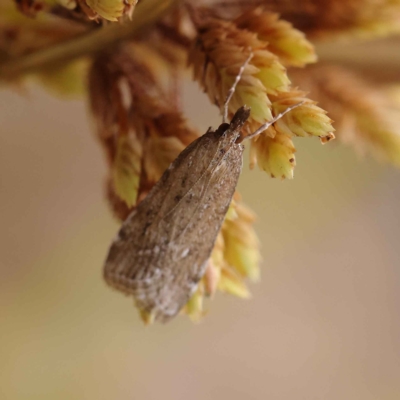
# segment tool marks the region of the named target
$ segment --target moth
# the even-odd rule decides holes
[[[143,310],[157,320],[165,322],[175,316],[187,302],[195,290],[203,275],[217,236],[233,196],[242,167],[242,158],[244,147],[241,143],[241,130],[250,114],[250,109],[244,106],[235,113],[230,124],[222,123],[216,131],[209,130],[180,153],[146,197],[123,223],[110,248],[104,267],[104,276],[107,283],[111,286],[133,296],[139,309]],[[254,136],[281,117],[282,114],[247,137]],[[289,112],[293,106],[284,111]]]
[[[104,269],[104,278],[109,285],[134,297],[136,304],[141,311],[151,316],[150,320],[168,321],[178,313],[191,297],[204,274],[209,257],[233,196],[242,167],[243,150],[241,131],[250,114],[250,108],[243,106],[237,110],[230,123],[222,123],[215,131],[210,129],[181,152],[172,163],[146,197],[128,217],[123,223],[109,250]],[[300,104],[289,108],[246,138],[254,137],[266,129],[284,114]],[[228,95],[226,106],[240,77],[239,75]],[[227,105],[223,116],[226,121]]]

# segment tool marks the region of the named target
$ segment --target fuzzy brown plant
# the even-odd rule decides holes
[[[286,178],[293,178],[293,170],[295,165],[293,136],[318,136],[325,142],[334,137],[330,117],[312,101],[306,98],[305,94],[292,86],[285,66],[301,66],[316,59],[311,43],[306,40],[303,34],[284,21],[279,21],[277,15],[255,9],[242,15],[234,21],[229,21],[213,18],[198,23],[198,35],[190,55],[190,61],[194,68],[194,76],[201,84],[211,100],[221,109],[224,104],[228,92],[240,70],[244,66],[243,73],[229,104],[230,116],[234,113],[241,104],[246,104],[251,107],[251,114],[247,129],[249,133],[254,131],[262,124],[270,120],[284,110],[281,108],[297,102],[303,104],[291,113],[284,116],[278,123],[271,127],[263,134],[252,140],[252,166],[256,163],[273,177]]]
[[[180,112],[170,107],[168,98],[157,85],[155,78],[145,64],[136,61],[125,51],[118,51],[98,56],[93,63],[89,75],[89,82],[90,104],[96,126],[97,134],[107,154],[108,161],[111,166],[114,188],[119,196],[130,207],[134,205],[138,196],[142,196],[144,188],[152,185],[161,177],[162,173],[186,145],[199,135],[187,126]],[[147,154],[151,154],[156,161],[155,163]],[[141,184],[139,188],[139,176],[141,176]]]
[[[105,153],[108,167],[105,190],[112,211],[119,220],[125,220],[151,190],[171,163],[200,133],[189,125],[179,105],[183,102],[179,84],[190,70],[211,101],[222,113],[228,94],[233,94],[228,104],[227,122],[242,105],[251,106],[251,114],[240,139],[295,105],[301,104],[250,141],[250,167],[257,165],[272,177],[292,179],[296,163],[294,138],[318,137],[323,144],[333,139],[335,128],[340,141],[352,144],[359,153],[369,153],[396,166],[400,165],[400,111],[383,91],[340,66],[318,64],[314,44],[326,37],[334,38],[360,36],[366,38],[392,34],[400,30],[400,0],[207,0],[192,1],[164,0],[63,0],[16,0],[16,4],[0,0],[0,78],[2,83],[21,82],[32,76],[58,93],[87,92],[96,135]],[[244,298],[249,296],[246,280],[257,280],[260,274],[259,243],[253,227],[255,216],[244,205],[236,192],[216,241],[203,277],[184,310],[195,321],[204,314],[204,299],[220,291]],[[140,309],[143,321],[152,322],[152,316]]]

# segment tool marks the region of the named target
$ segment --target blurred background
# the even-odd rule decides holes
[[[102,266],[109,245],[118,228],[104,200],[105,161],[89,124],[84,100],[60,100],[35,85],[27,93],[5,90],[0,92],[1,246],[0,310],[1,314],[0,345],[1,362],[0,391],[2,399],[190,399],[339,399],[400,399],[400,250],[399,171],[368,158],[360,159],[352,150],[334,142],[322,147],[318,140],[296,138],[297,164],[294,181],[273,180],[259,171],[249,171],[246,161],[239,185],[244,201],[259,215],[256,227],[261,242],[263,259],[261,282],[250,287],[254,297],[246,301],[219,293],[209,306],[209,313],[199,325],[181,316],[166,325],[143,326],[131,299],[109,289],[102,280]],[[189,119],[202,130],[220,124],[221,118],[194,83],[185,85],[185,105]]]

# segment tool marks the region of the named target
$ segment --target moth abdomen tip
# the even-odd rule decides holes
[[[239,127],[243,126],[245,122],[246,122],[250,115],[251,110],[249,106],[244,105],[237,110],[233,117],[231,122],[231,126]]]

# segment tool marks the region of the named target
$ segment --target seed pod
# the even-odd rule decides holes
[[[187,147],[173,162],[147,196],[127,218],[111,246],[104,268],[104,277],[109,285],[133,296],[138,307],[148,320],[167,321],[176,315],[187,302],[196,288],[205,271],[208,260],[235,190],[242,167],[243,146],[237,142],[241,134],[240,131],[250,114],[250,109],[242,106],[234,116],[230,124],[224,123],[215,131],[210,130]]]

